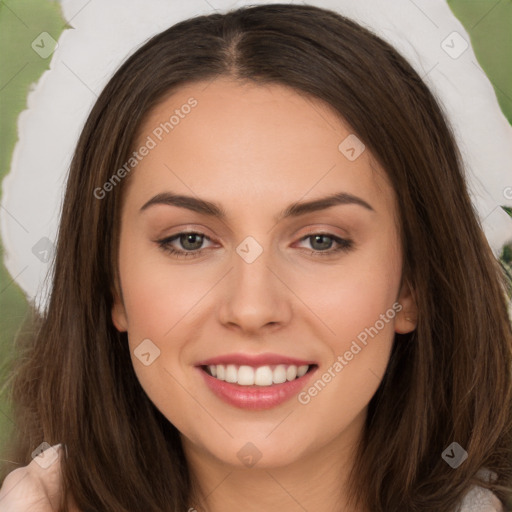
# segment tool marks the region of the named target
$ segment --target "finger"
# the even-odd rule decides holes
[[[3,512],[54,512],[57,510],[51,503],[45,491],[40,482],[33,477],[28,470],[28,467],[24,467],[11,472],[5,479],[0,492],[0,510]]]
[[[19,490],[21,485],[23,481],[25,481],[23,485],[27,485],[27,480],[30,480],[30,476],[25,466],[24,468],[19,468],[13,471],[7,475],[0,490],[0,509],[3,510],[2,505],[10,495],[12,499],[13,492],[17,489]]]
[[[50,446],[46,443],[42,450],[37,449],[33,454],[33,459],[27,467],[28,472],[41,483],[46,495],[55,509],[58,505],[62,489],[61,466],[61,461],[64,451],[61,444]]]
[[[5,512],[24,512],[28,510],[32,512],[53,512],[59,509],[62,488],[61,477],[61,458],[64,450],[60,444],[52,447],[45,442],[33,452],[33,459],[27,466],[14,470],[6,477],[0,490],[0,511]]]

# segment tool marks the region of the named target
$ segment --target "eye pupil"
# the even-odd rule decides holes
[[[202,243],[202,235],[201,235],[194,233],[189,233],[187,234],[181,235],[180,240],[181,243],[184,248],[186,248],[190,250],[195,250],[201,247]],[[189,242],[192,246],[193,247],[188,246]],[[196,242],[195,244],[193,243]]]
[[[326,235],[315,235],[311,238],[313,238],[313,243],[319,242],[321,246],[322,247],[316,247],[316,249],[329,249],[332,243],[332,238]],[[322,242],[323,239],[323,244]]]

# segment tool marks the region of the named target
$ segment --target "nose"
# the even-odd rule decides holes
[[[257,259],[249,263],[235,252],[233,256],[233,268],[226,277],[220,300],[219,315],[220,322],[228,328],[252,334],[260,334],[278,329],[290,322],[292,312],[291,301],[293,294],[287,286],[285,276],[280,275],[279,267],[272,259],[268,251],[264,251]]]

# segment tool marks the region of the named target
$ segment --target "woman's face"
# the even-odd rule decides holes
[[[382,171],[347,126],[325,104],[282,86],[243,85],[224,78],[183,87],[155,108],[141,128],[122,212],[119,263],[121,293],[111,313],[117,329],[127,331],[134,369],[151,402],[180,430],[186,451],[226,464],[268,467],[284,465],[330,450],[350,450],[362,431],[367,405],[381,382],[390,354],[395,332],[408,332],[415,328],[414,302],[406,284],[400,289],[402,264],[394,192]]]

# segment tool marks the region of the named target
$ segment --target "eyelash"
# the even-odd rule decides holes
[[[174,240],[178,239],[183,235],[196,235],[211,241],[210,238],[202,233],[190,231],[192,232],[182,232],[167,238],[156,241],[160,248],[164,251],[178,258],[182,258],[199,257],[205,249],[201,249],[192,251],[184,251],[176,249],[170,245]],[[353,241],[349,239],[343,239],[328,233],[320,232],[307,235],[300,239],[300,242],[316,236],[322,236],[330,238],[339,246],[333,250],[319,251],[312,250],[309,255],[324,257],[329,256],[341,252],[349,252],[353,247]]]

